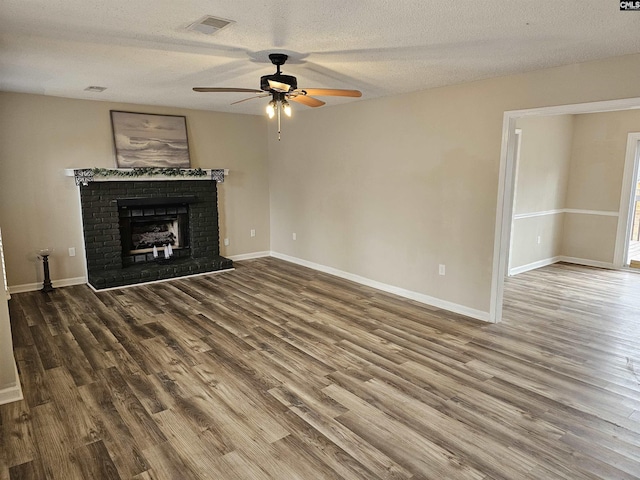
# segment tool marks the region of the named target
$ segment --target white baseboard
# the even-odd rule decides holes
[[[43,287],[43,283],[32,283],[13,286],[10,286],[8,293],[13,294],[28,292],[41,290]],[[51,281],[53,286],[55,288],[77,285],[88,284],[86,277],[77,277],[73,278],[63,279]],[[270,251],[258,252],[227,257],[233,261],[240,260],[244,260],[270,256]],[[105,289],[95,289],[93,286],[89,285],[94,291],[103,291],[124,288],[172,280],[176,278],[169,278],[167,279],[157,280],[116,287]],[[218,273],[215,271],[176,277],[177,278],[186,278],[214,273]],[[219,272],[234,270],[232,269],[226,269]]]
[[[490,313],[474,309],[458,304],[415,292],[346,272],[330,267],[272,251],[270,255],[276,258],[349,280],[363,285],[406,298],[438,308],[486,322],[490,322]]]
[[[14,361],[15,381],[10,383],[10,385],[0,389],[0,405],[1,405],[24,399],[19,378],[17,368]]]
[[[74,277],[76,278],[70,278],[51,281],[53,286],[55,288],[84,284],[88,283],[86,277]],[[9,287],[9,293],[14,294],[27,292],[40,290],[43,288],[43,284],[41,283],[35,283],[12,286]]]
[[[615,269],[613,262],[605,262],[566,256],[557,256],[551,258],[545,259],[525,265],[509,269],[509,275],[512,276],[560,262],[564,262],[579,265],[589,266],[599,268]]]
[[[235,255],[231,256],[226,256],[224,257],[228,258],[233,261],[239,261],[267,257],[271,255],[271,251],[262,251],[260,252],[256,252],[244,254]]]
[[[556,263],[560,262],[562,257],[558,256],[541,260],[517,267],[511,268],[509,270],[509,276],[513,276],[532,270],[536,269]]]
[[[588,266],[599,268],[611,269],[615,269],[613,262],[607,262],[585,259],[573,257],[564,256],[560,256],[558,261],[569,263]]]
[[[8,290],[8,294],[14,294],[41,290],[44,284],[40,283],[32,283],[30,284],[26,284],[10,286]],[[87,284],[87,280],[86,277],[78,277],[74,278],[63,279],[51,281],[54,288],[76,285]],[[270,256],[271,252],[267,251],[263,251],[259,252],[255,252],[225,257],[233,261],[238,261],[266,257]],[[142,284],[140,283],[131,286],[140,285]],[[155,283],[153,282],[144,282],[147,283]],[[125,288],[123,287],[114,287],[117,288]],[[187,277],[179,277],[183,279]]]

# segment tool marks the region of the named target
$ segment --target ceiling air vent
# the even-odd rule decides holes
[[[187,27],[188,30],[197,31],[205,34],[210,35],[214,34],[225,27],[235,22],[232,21],[211,16],[205,16]]]

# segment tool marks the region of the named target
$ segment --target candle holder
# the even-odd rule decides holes
[[[47,293],[54,291],[50,277],[48,257],[53,252],[49,249],[43,249],[39,251],[39,258],[41,258],[43,262],[44,276],[43,287],[40,292]]]

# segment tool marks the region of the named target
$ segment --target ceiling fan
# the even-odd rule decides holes
[[[277,115],[278,121],[278,136],[280,140],[280,121],[281,111],[291,117],[291,108],[288,101],[299,103],[311,107],[318,107],[325,105],[324,101],[314,98],[314,96],[330,96],[361,97],[362,93],[358,90],[314,88],[298,89],[296,76],[286,75],[281,72],[281,67],[288,60],[288,55],[281,53],[271,53],[268,58],[276,66],[277,70],[274,74],[262,76],[260,80],[260,89],[221,87],[194,87],[193,90],[197,92],[240,92],[253,93],[257,95],[233,102],[232,105],[249,100],[271,96],[272,98],[265,109],[270,119]]]

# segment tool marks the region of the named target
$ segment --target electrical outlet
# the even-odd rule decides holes
[[[293,240],[297,240],[297,235],[296,233],[292,233],[292,238]]]
[[[224,244],[225,246],[229,246],[230,243],[229,238],[224,238]]]
[[[255,237],[256,236],[256,232],[255,229],[251,229],[250,231],[250,235],[251,237]]]
[[[70,247],[68,250],[69,256],[72,257],[76,256],[76,252],[75,247]]]
[[[537,236],[537,244],[541,244],[541,236]]]
[[[444,264],[439,264],[439,269],[438,271],[439,275],[444,276],[446,272],[445,268],[446,268]]]

